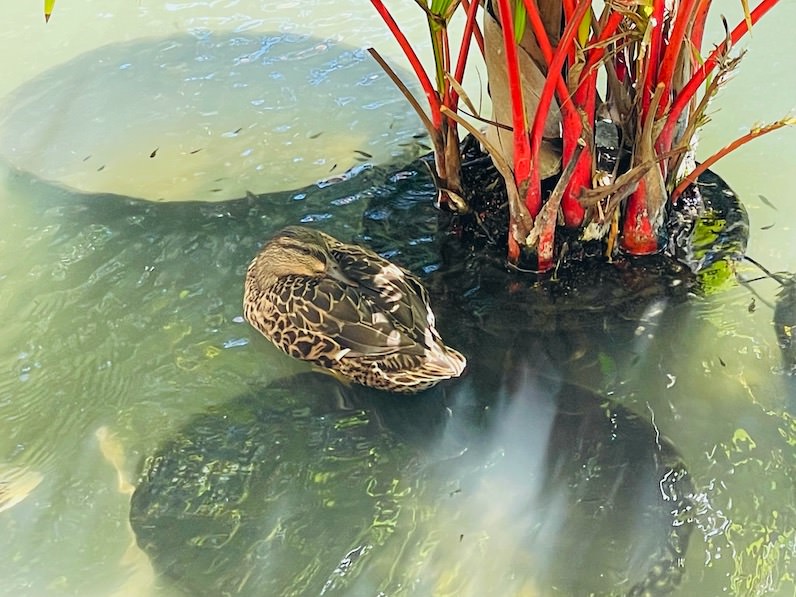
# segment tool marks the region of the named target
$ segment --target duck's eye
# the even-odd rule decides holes
[[[313,256],[313,251],[309,248],[305,246],[301,245],[293,245],[292,244],[291,249],[300,254],[308,256]]]
[[[326,260],[322,251],[315,247],[300,243],[288,243],[285,247],[288,251],[292,253],[295,259],[303,259],[305,257],[313,261],[324,263]]]
[[[314,253],[313,249],[305,244],[299,242],[295,240],[286,238],[279,243],[284,250],[290,252],[299,254],[307,256],[312,256]]]

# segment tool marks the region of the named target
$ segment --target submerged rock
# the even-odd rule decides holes
[[[262,35],[218,33],[143,39],[101,47],[57,66],[27,82],[6,97],[0,108],[0,156],[13,166],[43,179],[87,193],[109,193],[158,201],[220,201],[260,193],[289,190],[342,175],[365,164],[380,164],[408,154],[419,127],[416,116],[385,74],[364,50],[305,35],[276,32]]]

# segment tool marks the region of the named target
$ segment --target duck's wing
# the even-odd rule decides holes
[[[280,291],[289,325],[302,338],[313,338],[316,344],[335,345],[339,347],[330,357],[336,360],[344,357],[373,356],[384,356],[398,353],[424,355],[424,346],[418,342],[415,331],[407,328],[394,314],[399,311],[404,316],[402,308],[389,312],[396,302],[364,291],[362,286],[348,284],[331,277],[311,278],[296,278],[285,280],[285,285]]]
[[[424,286],[416,276],[407,270],[387,260],[367,249],[353,245],[344,245],[345,250],[332,249],[331,253],[342,273],[359,287],[359,291],[372,302],[373,308],[386,314],[395,324],[411,335],[415,342],[423,343],[426,329],[430,327],[434,333],[435,319],[430,307],[428,294]]]

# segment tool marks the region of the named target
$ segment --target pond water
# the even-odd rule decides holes
[[[0,537],[0,595],[164,596],[250,592],[247,579],[274,582],[273,594],[400,595],[551,595],[622,594],[654,569],[673,542],[669,485],[656,483],[661,471],[682,461],[688,474],[690,534],[677,595],[793,595],[796,590],[796,381],[784,374],[772,321],[776,283],[729,284],[706,296],[641,301],[635,311],[597,314],[580,328],[541,328],[532,312],[506,311],[498,290],[460,265],[433,236],[435,222],[428,176],[408,164],[423,150],[418,124],[379,70],[359,50],[373,43],[395,57],[395,48],[366,1],[137,3],[115,10],[98,0],[75,3],[60,0],[46,29],[37,8],[18,3],[2,10],[17,27],[0,35],[0,51],[21,59],[5,68],[0,88]],[[403,399],[373,395],[308,375],[306,366],[282,355],[242,321],[241,300],[244,269],[263,241],[284,224],[301,222],[373,247],[425,277],[447,342],[468,354],[470,373],[424,397]],[[281,461],[250,494],[275,507],[256,512],[259,536],[230,551],[162,577],[134,545],[129,520],[131,487],[148,458],[181,437],[235,440],[229,429],[243,429],[264,447],[247,461]],[[715,168],[744,200],[751,218],[749,254],[773,271],[796,270],[790,167],[796,154],[796,133],[787,129],[742,149]],[[786,61],[796,46],[786,27],[796,19],[796,5],[784,3],[759,25],[741,71],[717,103],[702,146],[705,155],[759,121],[774,120],[793,110],[796,80]],[[225,543],[197,517],[193,548]],[[202,451],[189,462],[218,459],[223,446],[191,439]],[[560,477],[545,479],[540,454],[560,456]],[[415,19],[409,35],[422,40],[424,25]],[[296,56],[295,69],[285,70],[279,57]],[[759,275],[751,265],[738,266],[747,278]]]

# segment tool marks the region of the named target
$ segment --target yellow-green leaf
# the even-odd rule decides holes
[[[48,22],[52,13],[54,8],[55,0],[44,0],[44,13],[45,21]]]
[[[742,5],[744,13],[744,19],[747,25],[748,30],[751,31],[752,27],[752,21],[751,14],[749,8],[748,0],[741,0]]]
[[[583,19],[579,25],[578,30],[578,40],[581,46],[581,47],[585,47],[588,41],[591,25],[591,11],[587,11]]]

